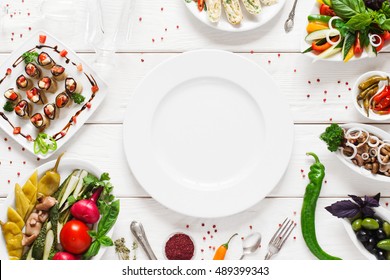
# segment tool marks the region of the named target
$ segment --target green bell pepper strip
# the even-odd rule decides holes
[[[309,15],[308,17],[308,21],[312,22],[313,21],[317,21],[321,22],[328,23],[331,18],[333,17],[325,15],[312,14],[314,15]]]
[[[325,169],[324,165],[320,162],[318,156],[313,153],[307,153],[307,155],[313,156],[315,160],[315,163],[311,165],[308,175],[310,182],[307,186],[305,191],[301,213],[301,226],[303,237],[309,250],[320,260],[340,260],[340,258],[332,256],[326,253],[320,246],[318,242],[316,237],[315,224],[315,213],[317,201],[321,190],[322,184],[325,174]]]

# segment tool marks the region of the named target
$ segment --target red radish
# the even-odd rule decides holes
[[[71,209],[71,213],[73,217],[88,224],[92,224],[96,223],[99,219],[100,218],[100,214],[98,208],[96,204],[99,197],[103,189],[102,186],[95,191],[89,199],[84,199],[79,201],[72,205]]]
[[[53,260],[78,260],[78,258],[74,255],[70,253],[66,252],[58,252],[53,256]]]
[[[43,44],[46,42],[46,35],[39,35],[39,41],[42,45]]]

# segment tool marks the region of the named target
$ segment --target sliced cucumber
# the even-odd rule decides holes
[[[341,48],[340,44],[337,44],[332,46],[326,50],[324,51],[315,58],[314,61],[320,60],[321,59],[325,59],[330,57],[334,55],[342,50],[342,46]]]
[[[308,42],[312,42],[312,41],[321,39],[326,38],[326,37],[329,32],[329,37],[335,36],[339,35],[338,31],[336,29],[332,30],[328,29],[325,29],[321,30],[315,31],[309,34],[305,37],[305,41]]]
[[[54,240],[54,234],[52,230],[49,230],[46,235],[45,243],[44,248],[43,256],[43,260],[48,260],[52,247]]]
[[[59,208],[63,208],[62,207],[67,200],[70,195],[72,194],[76,187],[79,181],[79,177],[77,176],[72,175],[72,176],[69,181],[69,182],[64,188],[64,189],[61,199],[60,197]]]

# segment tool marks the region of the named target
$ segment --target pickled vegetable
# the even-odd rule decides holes
[[[22,242],[23,236],[22,232],[20,228],[16,223],[12,222],[7,222],[3,224],[1,224],[2,229],[4,238],[6,243],[6,246],[10,259],[19,259],[22,257],[23,249]]]
[[[60,184],[60,179],[61,181],[60,175],[57,171],[61,158],[63,155],[62,153],[57,159],[56,163],[53,169],[48,170],[43,177],[39,180],[38,185],[38,193],[42,195],[49,196],[50,196],[55,193],[58,189]]]
[[[25,219],[30,207],[30,201],[23,192],[21,186],[18,184],[16,184],[15,187],[15,197],[16,209],[17,213],[21,216],[24,221]]]
[[[18,214],[16,210],[11,207],[8,207],[7,214],[7,218],[9,222],[13,222],[14,223],[22,230],[25,224],[23,218]]]

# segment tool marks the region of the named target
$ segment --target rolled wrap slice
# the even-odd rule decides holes
[[[55,104],[54,103],[50,103],[46,105],[45,105],[43,109],[43,111],[46,117],[50,120],[56,120],[54,119],[58,118],[58,111]]]
[[[20,98],[20,94],[16,92],[13,88],[8,89],[4,94],[4,97],[9,101],[13,103],[15,103],[19,102]]]
[[[61,81],[65,79],[66,77],[65,68],[60,65],[54,65],[51,69],[51,74],[52,74],[54,79],[58,81]]]
[[[264,5],[268,6],[276,4],[278,1],[279,0],[261,0],[261,3]]]
[[[41,77],[41,71],[38,67],[38,66],[33,63],[28,63],[25,67],[25,71],[27,75],[33,78],[38,79]]]
[[[239,2],[239,0],[222,0],[223,5],[229,22],[234,25],[239,24],[240,24],[243,18],[243,16],[241,8]]]
[[[65,81],[65,89],[67,93],[71,95],[75,93],[81,93],[82,91],[82,87],[81,83],[76,82],[74,78],[68,77]]]
[[[33,83],[31,79],[28,78],[23,74],[19,76],[16,81],[16,84],[19,90],[20,89],[26,91],[32,88],[33,87]]]
[[[41,90],[45,90],[45,91],[53,93],[56,92],[57,88],[57,84],[55,80],[50,78],[51,77],[45,77],[41,78],[38,82],[38,86]]]
[[[14,109],[16,115],[21,118],[29,118],[32,110],[32,106],[25,100],[22,100],[18,102]]]
[[[50,123],[49,119],[40,113],[35,113],[30,119],[31,123],[38,129],[41,131],[48,127]]]
[[[44,95],[38,88],[34,87],[26,92],[27,98],[32,102],[36,104],[44,104],[46,99]]]
[[[207,11],[209,20],[212,22],[217,22],[220,20],[222,8],[221,0],[206,0]]]
[[[57,108],[61,109],[62,108],[67,107],[71,105],[72,100],[68,95],[66,92],[62,92],[56,96],[56,104]]]
[[[39,65],[47,69],[51,69],[55,64],[55,63],[51,57],[50,56],[50,55],[45,52],[41,52],[38,57],[37,60]]]
[[[262,10],[260,0],[242,0],[244,6],[249,13],[254,15],[259,14]]]

